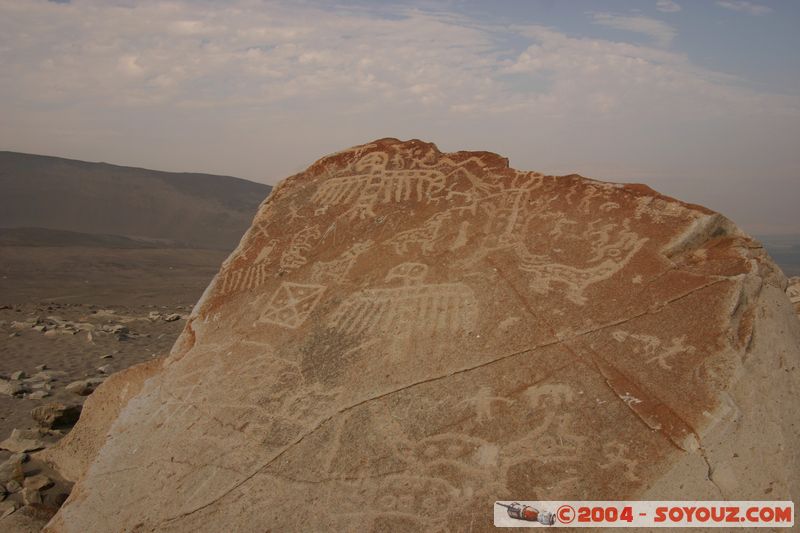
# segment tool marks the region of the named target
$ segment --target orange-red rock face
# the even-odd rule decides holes
[[[753,339],[760,313],[784,313],[762,294],[783,280],[760,247],[719,214],[660,195],[646,187],[601,183],[574,175],[557,177],[513,170],[501,156],[482,152],[440,153],[433,144],[384,139],[324,158],[276,188],[204,296],[163,368],[121,412],[106,443],[51,528],[78,532],[93,523],[114,529],[179,530],[367,531],[377,529],[429,531],[490,528],[494,499],[625,499],[653,490],[676,464],[695,457],[703,466],[679,500],[708,494],[745,500],[753,480],[705,439],[725,434],[728,443],[749,443],[756,429],[739,436],[742,416],[760,420],[736,385],[751,378],[767,395],[798,392],[795,373],[769,367],[778,350],[787,369],[800,361],[794,330],[754,356]],[[794,465],[775,486],[789,500],[798,468]],[[796,430],[783,434],[781,446],[797,448]],[[707,479],[718,463],[725,479]],[[748,462],[755,448],[738,455]],[[781,469],[764,468],[762,478]],[[771,410],[779,422],[784,411]]]

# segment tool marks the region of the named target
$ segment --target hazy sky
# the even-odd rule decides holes
[[[559,174],[575,172],[603,180],[644,182],[663,192],[722,211],[752,233],[800,233],[800,2],[726,0],[560,1],[552,0],[373,2],[258,1],[0,0],[0,148],[160,169],[220,173],[271,183],[299,170],[325,154],[381,137],[418,138],[436,143],[441,150],[482,149],[508,156],[513,167]]]

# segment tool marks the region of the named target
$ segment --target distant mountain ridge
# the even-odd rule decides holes
[[[192,248],[184,243],[177,243],[173,241],[162,241],[154,239],[144,240],[117,235],[93,234],[43,228],[0,228],[0,246],[49,247],[63,247],[72,246],[98,248],[133,249],[145,249],[171,247]]]
[[[235,247],[244,231],[249,227],[258,206],[271,190],[270,186],[234,177],[195,173],[177,173],[5,151],[0,151],[0,228],[39,228],[96,235],[125,237],[137,241],[210,249],[229,250]],[[117,240],[117,245],[131,245]],[[17,231],[17,237],[26,233]]]

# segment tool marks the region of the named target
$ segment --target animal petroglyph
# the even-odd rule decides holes
[[[280,265],[282,269],[287,270],[295,269],[308,263],[305,254],[313,247],[312,243],[320,237],[320,232],[317,226],[305,228],[293,236],[291,243],[281,256]]]
[[[574,303],[581,305],[587,300],[583,293],[590,285],[609,278],[621,270],[639,249],[643,246],[647,239],[640,238],[636,233],[623,229],[616,232],[616,239],[611,241],[611,232],[615,230],[615,225],[609,224],[595,231],[590,223],[588,232],[594,239],[591,248],[592,254],[584,265],[578,266],[556,262],[548,255],[530,253],[526,246],[518,245],[513,248],[521,260],[519,269],[533,274],[530,285],[535,292],[547,293],[557,285],[562,287],[567,298]]]
[[[574,401],[575,396],[573,390],[569,385],[556,383],[554,384],[545,384],[537,385],[529,388],[524,392],[529,404],[532,409],[539,409],[540,407],[551,408],[559,408],[568,403]]]
[[[401,232],[384,243],[393,247],[396,254],[401,255],[406,255],[411,247],[418,245],[423,253],[433,252],[436,239],[438,237],[443,225],[451,218],[451,214],[445,210],[445,212],[437,213],[419,227],[409,230]]]
[[[662,341],[657,337],[650,335],[631,333],[621,330],[617,330],[612,333],[612,337],[618,342],[624,342],[629,339],[639,344],[639,347],[634,349],[637,351],[642,351],[647,359],[645,359],[646,364],[657,363],[659,367],[665,370],[672,370],[673,368],[670,362],[674,357],[683,354],[692,354],[696,352],[696,347],[686,345],[687,335],[672,338],[669,345],[662,347]]]
[[[399,334],[430,335],[452,333],[473,327],[477,318],[478,311],[473,291],[465,283],[426,284],[422,282],[427,273],[428,266],[418,263],[404,263],[393,267],[385,277],[386,282],[400,282],[402,286],[396,287],[368,289],[354,294],[344,302],[331,318],[335,328],[348,334],[386,334],[397,330]]]
[[[340,257],[331,261],[314,263],[311,268],[310,280],[316,283],[326,284],[327,283],[340,283],[344,282],[348,274],[355,264],[359,256],[371,248],[373,241],[367,241],[362,243],[356,243]]]
[[[260,316],[259,321],[270,323],[293,329],[298,327],[306,320],[318,303],[325,289],[323,285],[282,282],[279,288],[271,297],[267,303],[264,313]]]

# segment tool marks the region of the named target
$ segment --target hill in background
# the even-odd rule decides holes
[[[232,250],[244,232],[249,226],[259,204],[270,193],[270,186],[233,177],[194,173],[172,173],[100,163],[92,163],[55,157],[0,151],[0,228],[42,228],[88,234],[115,235],[135,240],[174,246],[223,250]]]
[[[764,235],[756,236],[774,260],[781,268],[787,276],[800,276],[800,234],[792,235]]]

